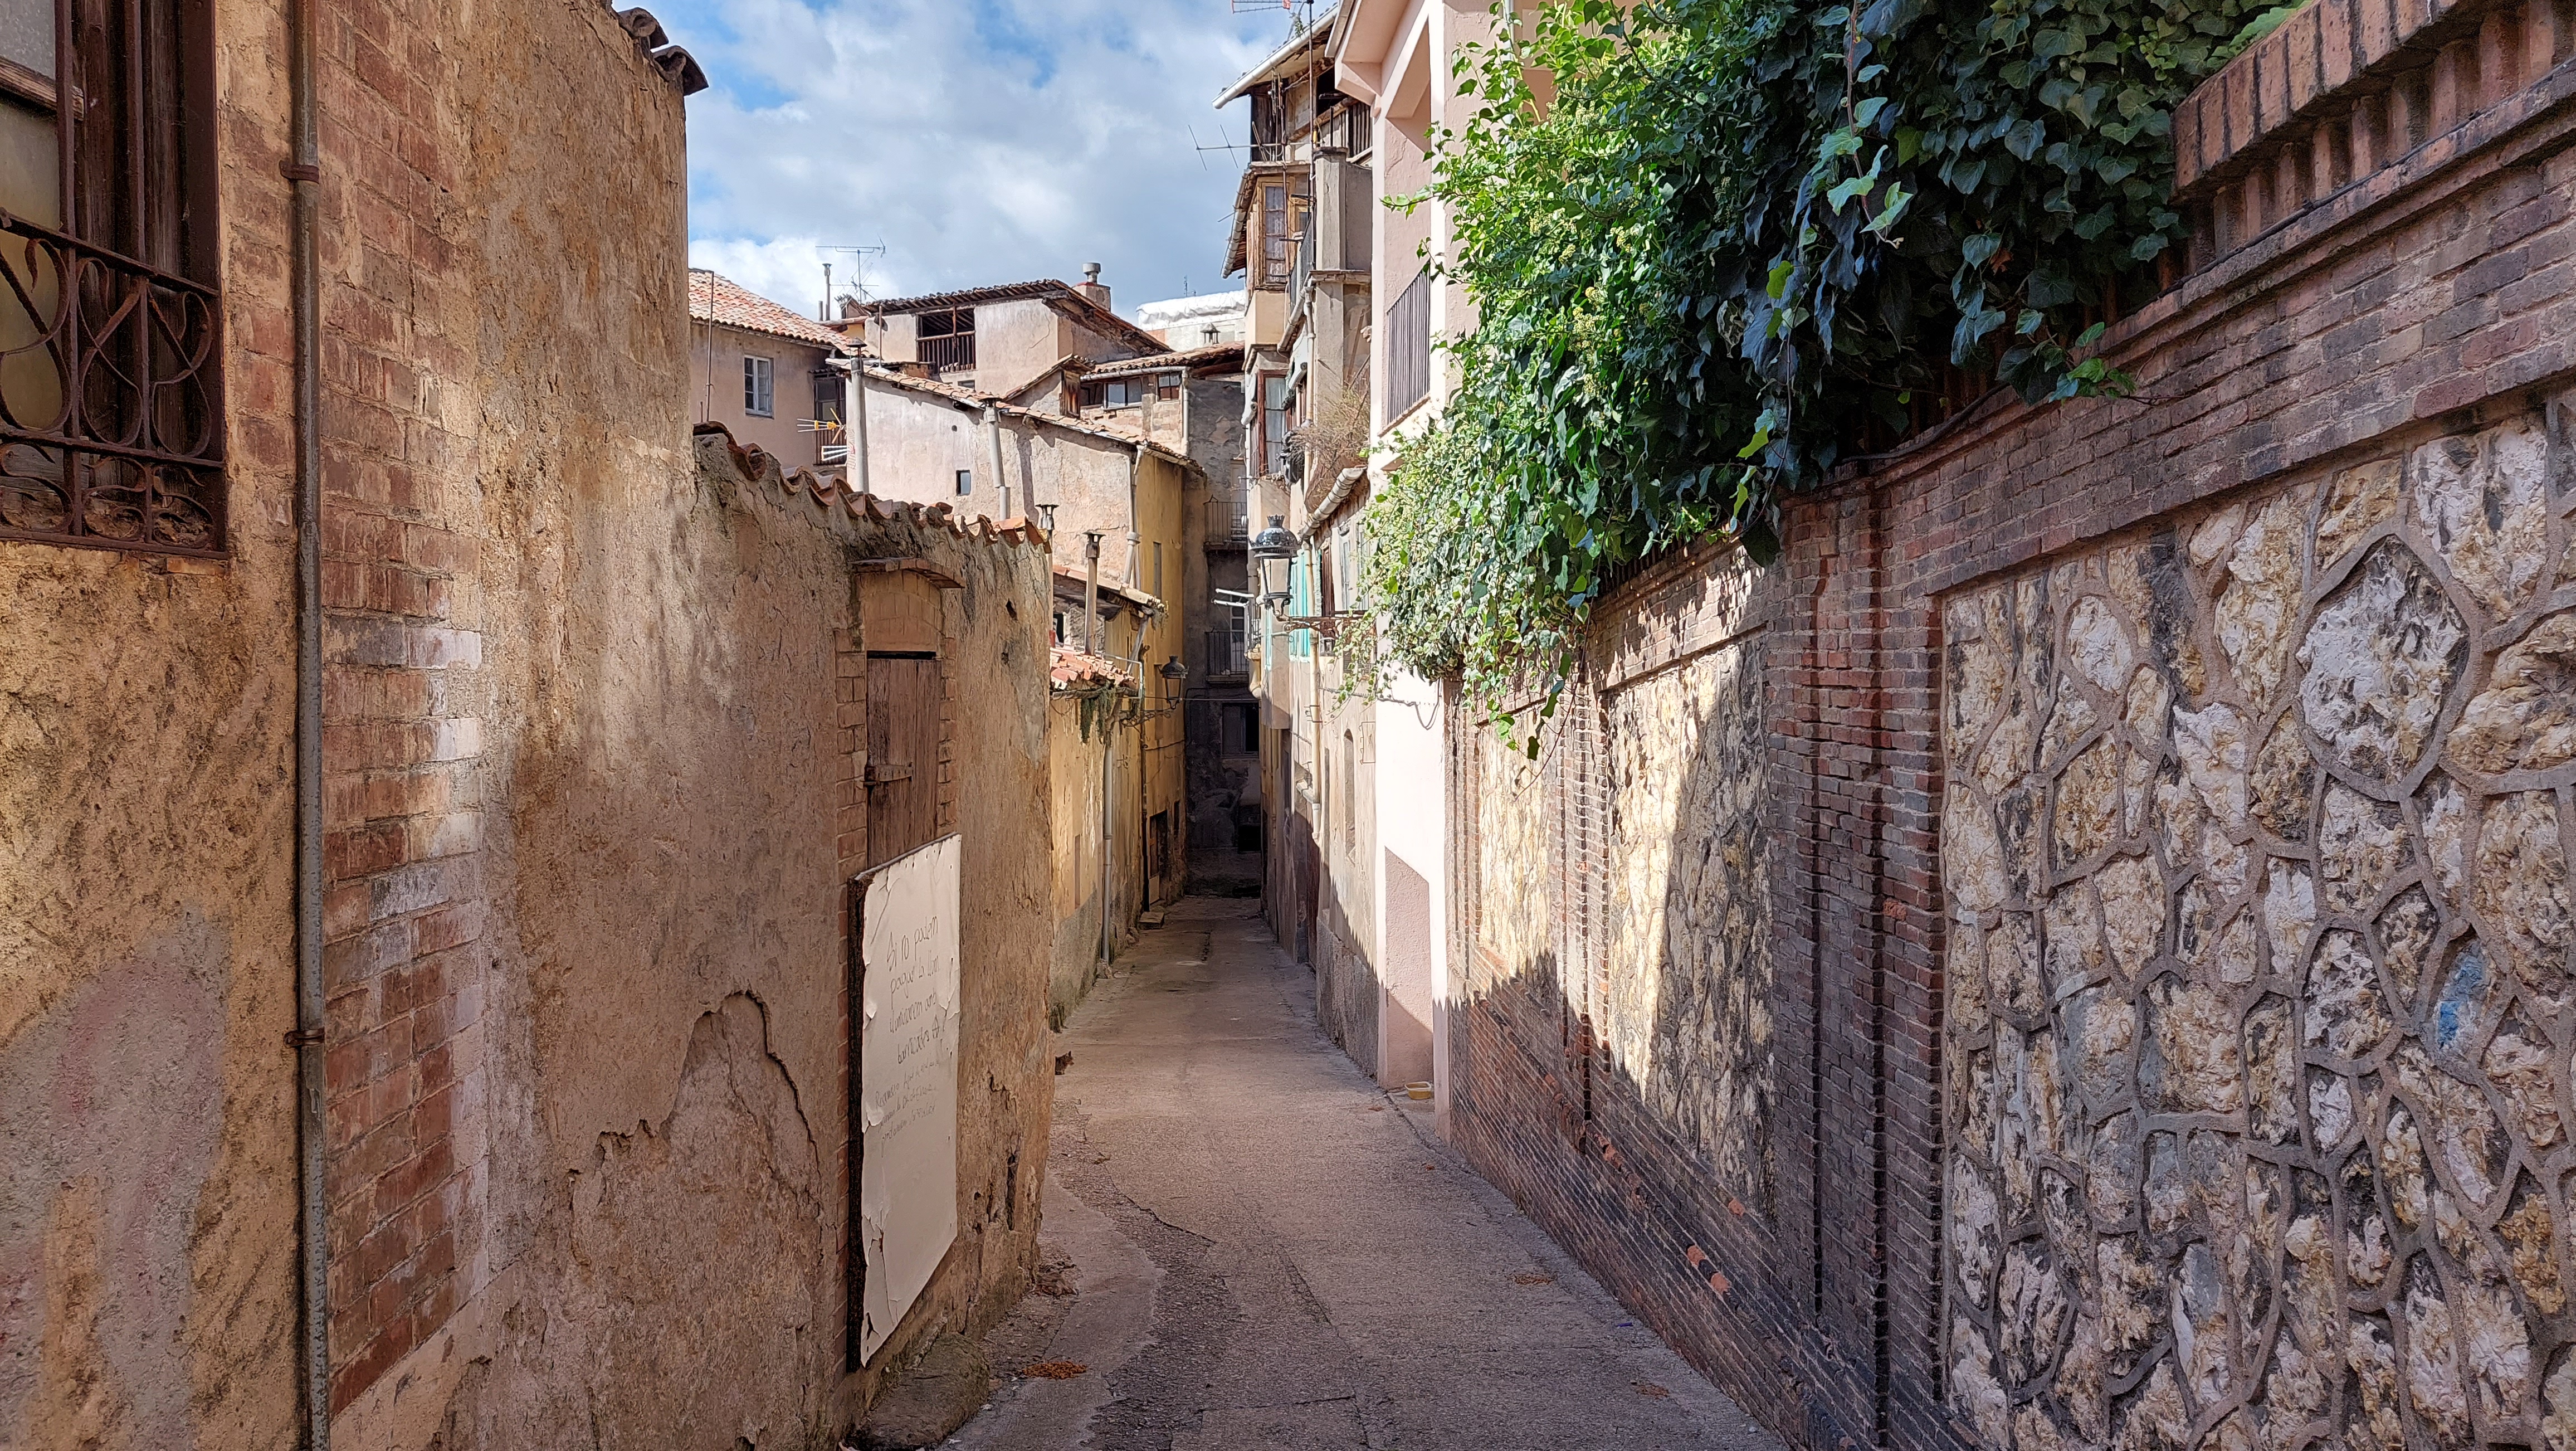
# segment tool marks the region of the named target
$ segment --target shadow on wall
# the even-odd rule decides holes
[[[1571,688],[1534,761],[1474,721],[1454,717],[1470,850],[1459,932],[1461,997],[1450,1013],[1452,1134],[1467,1157],[1682,1355],[1769,1424],[1832,1445],[1842,1433],[1816,1369],[1813,1125],[1804,1121],[1804,1038],[1781,1031],[1811,1018],[1801,977],[1776,965],[1776,804],[1762,635],[1756,630],[1599,687],[1588,675]],[[1618,617],[1665,641],[1689,632],[1652,600]],[[1848,1362],[1834,1379],[1868,1385],[1867,1351],[1821,1353]]]

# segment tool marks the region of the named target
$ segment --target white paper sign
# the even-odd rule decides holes
[[[953,834],[877,868],[864,885],[861,922],[862,1010],[860,1093],[863,1118],[860,1214],[865,1267],[861,1332],[861,1360],[872,1360],[931,1278],[957,1234],[956,1167],[960,993],[959,921],[961,896],[959,838]]]

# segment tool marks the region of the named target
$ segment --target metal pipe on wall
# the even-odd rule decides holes
[[[290,157],[280,169],[290,182],[296,596],[294,937],[296,1028],[287,1037],[296,1050],[299,1344],[302,1415],[305,1451],[327,1451],[330,1433],[330,1374],[327,1203],[325,1195],[325,1009],[323,967],[323,844],[320,333],[317,11],[320,0],[289,0]]]
[[[1006,477],[1004,462],[1004,452],[998,410],[989,405],[984,409],[983,420],[986,428],[994,483],[998,493],[998,517],[1005,519],[1011,517],[1011,489]]]
[[[866,356],[863,348],[850,359],[850,374],[845,405],[845,477],[852,491],[862,495],[870,494],[867,418]]]

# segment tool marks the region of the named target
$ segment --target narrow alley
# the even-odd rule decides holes
[[[950,1444],[980,1451],[1242,1451],[1320,1448],[1772,1449],[1780,1443],[1682,1362],[1432,1133],[1429,1104],[1379,1090],[1318,1029],[1310,974],[1273,943],[1252,900],[1191,897],[1074,1013],[1057,1048],[1073,1056],[1059,1080],[1044,1205],[1047,1287],[1073,1293],[1032,1295],[987,1343],[1004,1389]]]

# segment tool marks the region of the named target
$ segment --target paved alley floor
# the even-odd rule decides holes
[[[1074,1055],[1059,1084],[1044,1204],[1046,1253],[1070,1261],[1071,1295],[1036,1294],[987,1342],[1004,1389],[948,1444],[987,1451],[1341,1451],[1553,1451],[1706,1448],[1777,1451],[1779,1443],[1686,1366],[1432,1134],[1428,1108],[1379,1091],[1316,1027],[1310,973],[1276,948],[1250,899],[1188,898],[1074,1014],[1055,1050]]]

